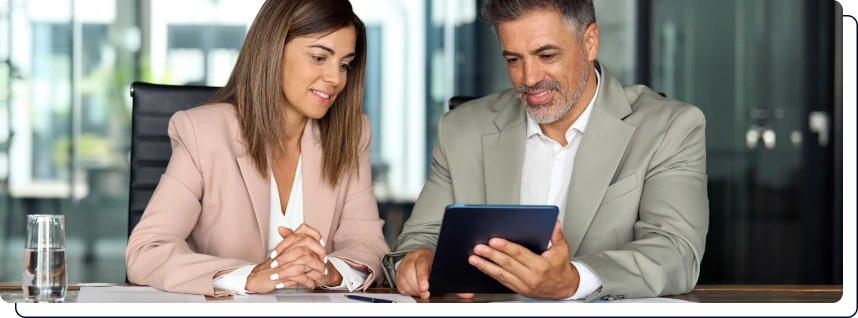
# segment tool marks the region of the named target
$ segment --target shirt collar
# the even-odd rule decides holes
[[[585,110],[575,122],[569,128],[566,133],[567,137],[576,130],[582,133],[584,132],[592,109],[599,92],[601,84],[600,72],[596,68],[597,87],[594,95],[587,106]],[[543,135],[544,134],[540,126],[530,116],[526,116],[526,136],[529,138],[536,134]]]

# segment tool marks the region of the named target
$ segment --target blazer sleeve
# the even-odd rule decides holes
[[[450,111],[441,117],[437,126],[438,134],[437,142],[433,150],[432,161],[428,177],[409,218],[404,225],[394,252],[386,255],[382,262],[387,280],[391,286],[395,288],[395,265],[409,252],[423,248],[435,250],[440,230],[443,215],[446,206],[453,204],[453,188],[446,154],[444,130],[444,120]]]
[[[127,272],[129,281],[134,284],[151,286],[164,291],[195,294],[221,296],[228,293],[213,288],[212,281],[218,272],[231,270],[250,263],[244,260],[220,258],[194,252],[186,241],[197,222],[201,211],[200,201],[204,194],[203,180],[199,163],[199,156],[193,123],[187,112],[181,111],[173,115],[170,121],[168,131],[172,148],[172,154],[166,171],[163,175],[140,221],[130,236],[126,253]]]
[[[358,288],[364,291],[377,281],[381,282],[384,277],[381,273],[381,257],[390,251],[381,231],[384,221],[379,218],[378,207],[373,191],[374,187],[372,181],[369,147],[371,140],[371,130],[368,118],[363,114],[362,121],[362,130],[360,139],[358,173],[349,177],[346,186],[346,196],[344,206],[340,215],[338,226],[333,236],[333,251],[330,256],[339,258],[357,270],[366,270],[368,275],[363,285]]]
[[[607,296],[621,295],[626,298],[638,298],[680,294],[690,292],[696,284],[704,251],[709,218],[705,168],[705,120],[701,111],[695,107],[688,107],[677,115],[669,125],[662,142],[655,154],[646,176],[639,205],[639,219],[634,226],[635,241],[622,246],[619,250],[607,251],[580,256],[574,259],[585,264],[598,275],[603,285],[602,290],[587,297],[587,301]]]

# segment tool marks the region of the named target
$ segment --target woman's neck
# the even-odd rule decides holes
[[[287,108],[284,115],[285,116],[284,135],[283,146],[287,149],[295,149],[296,146],[300,150],[300,142],[306,125],[309,118]]]

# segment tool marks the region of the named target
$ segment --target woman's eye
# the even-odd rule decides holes
[[[344,71],[350,71],[352,68],[353,67],[349,64],[341,64],[341,70]]]
[[[325,60],[325,58],[321,56],[312,56],[313,60],[318,63],[324,62]]]

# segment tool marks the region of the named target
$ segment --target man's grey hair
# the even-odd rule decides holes
[[[497,35],[498,25],[503,22],[515,20],[528,13],[538,10],[558,10],[570,30],[575,32],[580,41],[583,33],[589,25],[596,22],[595,10],[593,0],[487,0],[482,7],[481,15],[483,21],[490,25],[493,30]]]

